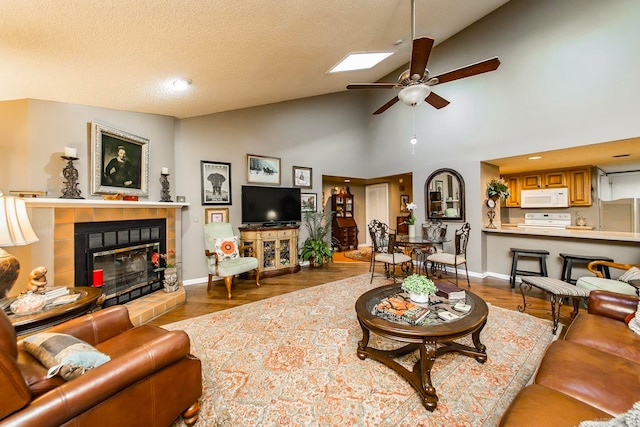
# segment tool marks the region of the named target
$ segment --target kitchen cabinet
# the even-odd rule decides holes
[[[506,199],[505,204],[508,207],[520,207],[520,175],[514,175],[512,176],[507,176],[504,178],[509,188],[510,192],[510,196]]]
[[[591,168],[589,167],[580,168],[571,169],[568,171],[569,191],[569,202],[570,206],[592,206],[591,187]]]
[[[529,173],[521,175],[520,179],[521,183],[521,189],[524,190],[533,189],[537,189],[541,188],[542,182],[542,175],[539,173]]]
[[[298,272],[300,268],[298,261],[297,252],[299,230],[299,226],[281,226],[277,227],[240,228],[240,235],[241,245],[254,248],[252,254],[246,254],[257,258],[261,277],[269,277]],[[246,273],[247,277],[251,277],[251,273]]]
[[[566,172],[563,170],[552,171],[543,173],[542,177],[543,183],[543,188],[560,188],[567,187]]]
[[[507,175],[503,177],[509,187],[511,194],[504,204],[508,207],[520,207],[521,202],[520,197],[520,191],[523,190],[553,188],[563,188],[567,187],[569,191],[569,206],[592,206],[591,188],[591,166],[581,166],[576,168],[541,171],[534,171],[521,174]]]
[[[521,175],[521,189],[526,190],[531,189],[558,188],[567,187],[566,172],[563,170],[553,170],[555,171],[539,172],[532,172]]]

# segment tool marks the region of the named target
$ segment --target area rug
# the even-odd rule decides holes
[[[369,262],[371,259],[371,247],[364,247],[358,249],[344,252],[344,257],[359,261]]]
[[[191,336],[192,350],[203,362],[204,391],[199,426],[494,426],[515,395],[532,376],[545,349],[552,339],[552,322],[490,305],[487,323],[480,338],[487,348],[488,361],[483,365],[468,357],[451,352],[436,360],[432,373],[432,379],[440,399],[435,412],[426,411],[412,387],[394,371],[371,359],[361,360],[356,357],[357,342],[363,337],[353,307],[358,296],[372,288],[388,284],[389,280],[379,277],[369,284],[370,275],[366,274],[287,294],[168,325],[167,329],[183,329]],[[370,344],[379,348],[399,345],[391,341],[372,334]],[[402,363],[409,367],[416,359],[416,354],[405,356]]]

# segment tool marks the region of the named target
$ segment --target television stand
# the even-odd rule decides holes
[[[272,225],[264,225],[261,227],[243,227],[239,228],[240,234],[241,245],[253,248],[253,256],[258,259],[260,274],[260,278],[295,273],[301,270],[298,260],[298,245],[299,225],[284,225],[273,223],[267,223]],[[242,277],[251,278],[255,278],[255,272],[243,273]]]

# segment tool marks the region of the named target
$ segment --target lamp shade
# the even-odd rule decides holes
[[[13,197],[0,197],[0,247],[19,246],[27,245],[38,241],[39,240],[32,228],[27,213],[26,205],[24,200]]]
[[[403,88],[398,94],[398,98],[404,103],[409,106],[414,106],[418,105],[424,101],[426,97],[430,94],[431,90],[429,86],[425,84],[417,84]]]

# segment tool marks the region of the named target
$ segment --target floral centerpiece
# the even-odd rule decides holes
[[[163,254],[156,252],[152,253],[151,261],[155,268],[154,271],[158,272],[164,270],[168,268],[174,268],[175,264],[167,262],[167,259],[171,257],[175,254],[175,250],[170,249],[167,253]]]
[[[407,202],[406,207],[410,214],[406,222],[410,225],[415,225],[415,218],[414,211],[417,207],[418,206],[414,203],[408,203]]]
[[[433,281],[425,276],[413,274],[405,278],[401,286],[401,289],[408,293],[411,300],[418,302],[429,302],[429,296],[436,293],[437,289]]]
[[[506,182],[501,178],[492,178],[487,184],[487,194],[490,198],[497,199],[506,200],[510,195],[510,191],[508,186]]]

